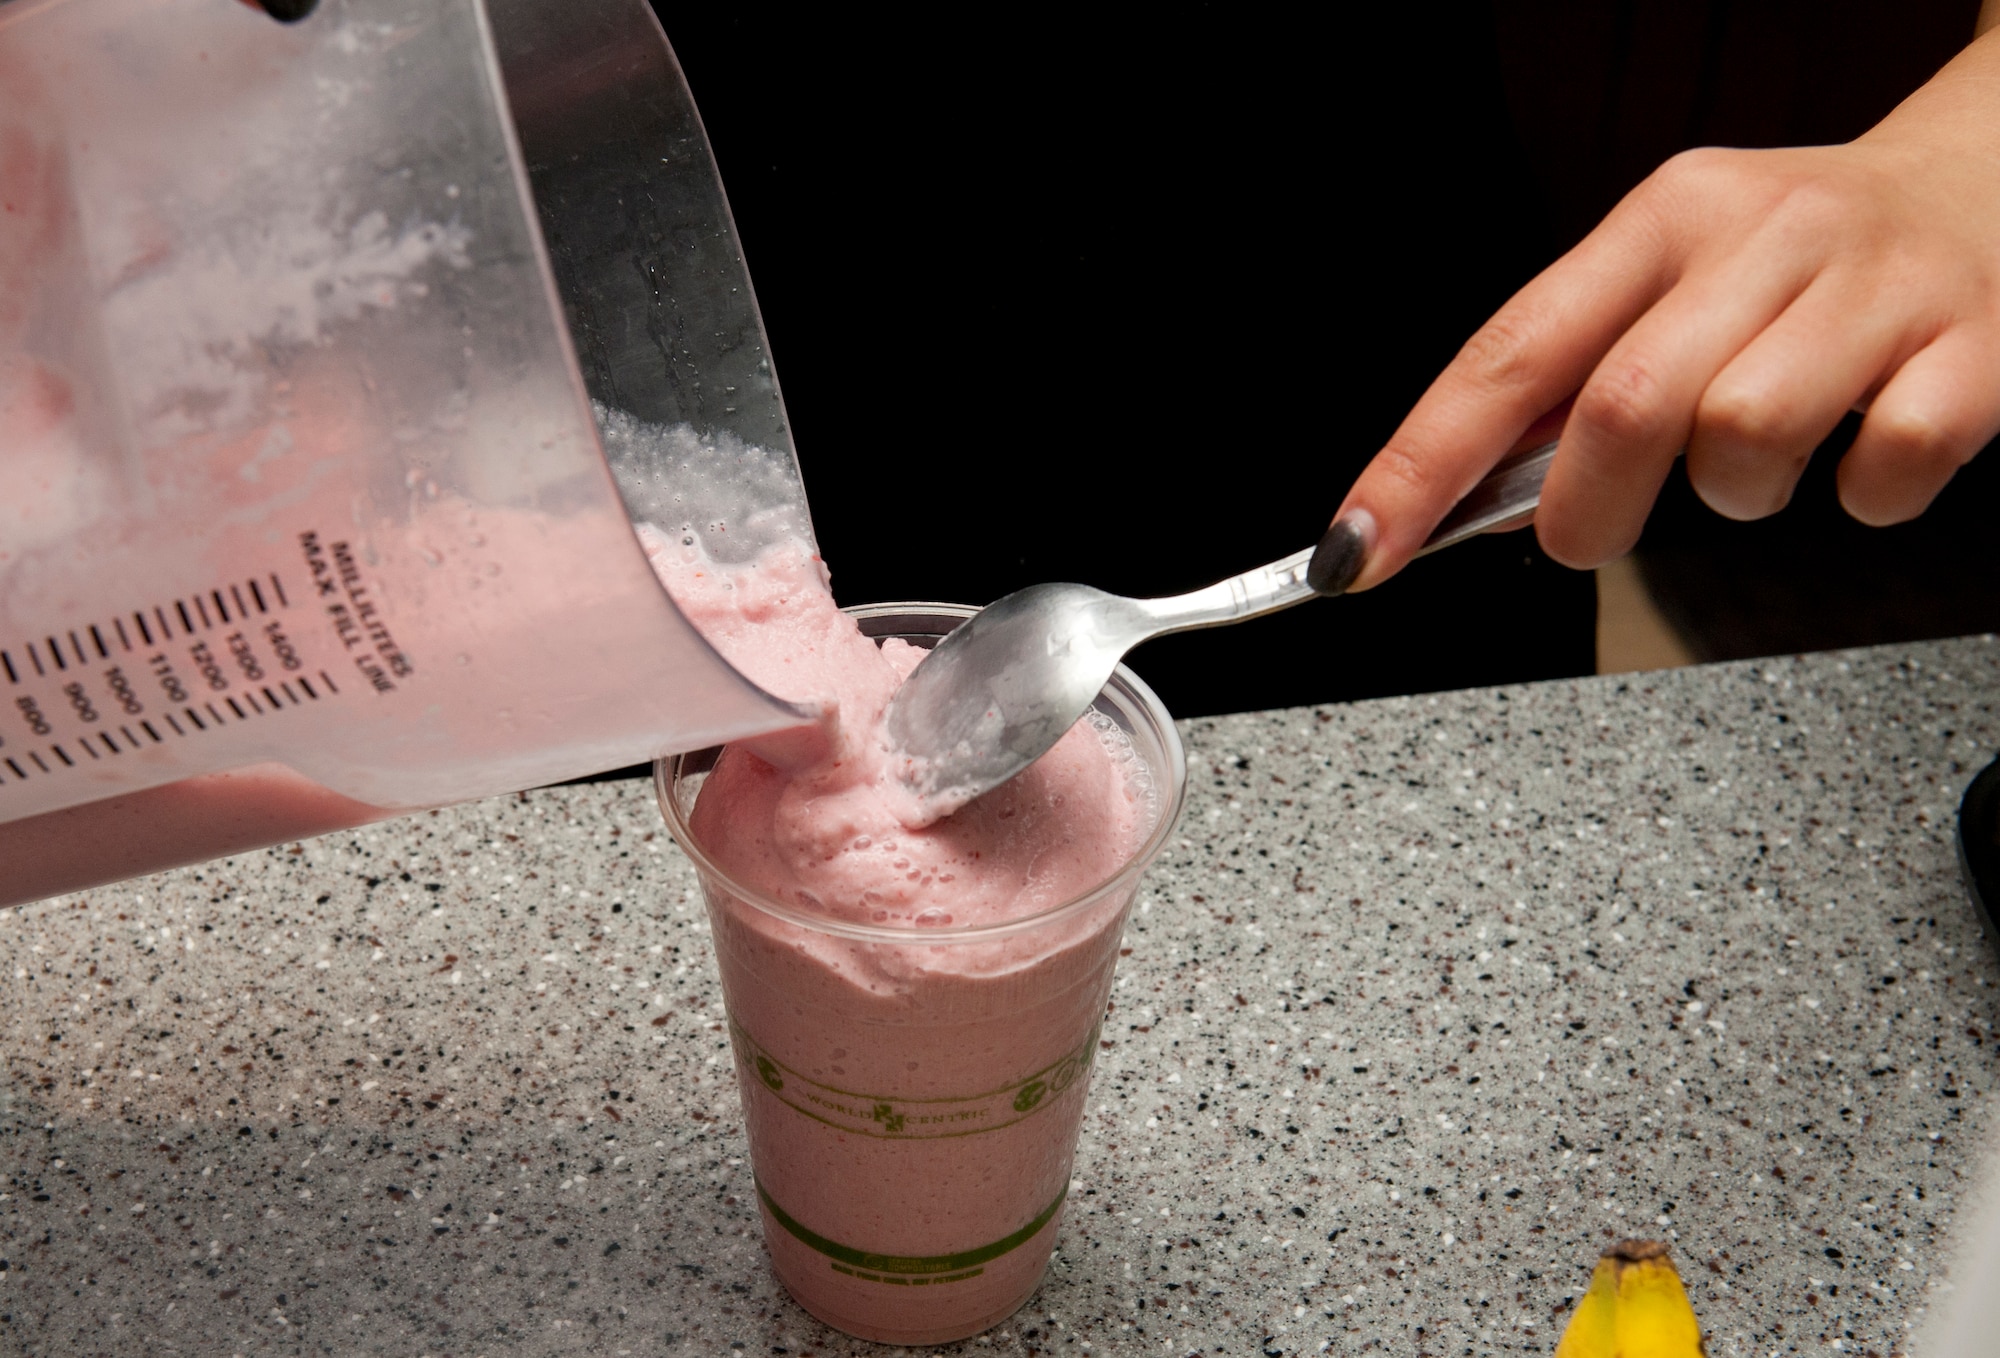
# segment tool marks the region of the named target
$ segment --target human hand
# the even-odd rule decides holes
[[[1315,560],[1314,582],[1329,592],[1378,584],[1407,562],[1444,514],[1503,455],[1562,433],[1536,519],[1542,545],[1558,562],[1591,568],[1631,548],[1676,456],[1685,449],[1691,482],[1708,505],[1730,518],[1755,519],[1783,508],[1812,452],[1851,408],[1867,412],[1837,477],[1841,502],[1854,517],[1876,526],[1911,519],[2000,428],[2000,33],[1974,44],[1866,136],[1842,146],[1753,151],[1705,149],[1675,157],[1628,196],[1590,236],[1516,295],[1464,346],[1351,489]]]

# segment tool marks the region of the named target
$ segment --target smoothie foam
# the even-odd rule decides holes
[[[833,605],[819,560],[798,542],[770,549],[749,569],[717,569],[688,537],[644,533],[650,556],[676,602],[733,664],[769,690],[819,713],[816,728],[729,746],[701,785],[683,827],[702,863],[768,1241],[778,1273],[805,1307],[848,1332],[896,1343],[940,1342],[997,1324],[1037,1286],[1055,1237],[1132,879],[1073,910],[1059,910],[1123,873],[1141,853],[1162,815],[1152,776],[1123,730],[1106,718],[1083,721],[1022,776],[933,824],[897,779],[881,726],[883,708],[923,652],[902,640],[873,641]]]
[[[953,815],[934,822],[900,778],[883,732],[883,714],[891,697],[925,652],[903,640],[872,641],[833,602],[819,558],[798,542],[769,549],[750,569],[715,568],[692,545],[641,529],[652,561],[681,609],[731,664],[768,691],[818,712],[818,726],[732,745],[706,784],[693,826],[714,860],[736,880],[786,902],[841,918],[931,926],[990,924],[1039,913],[1102,883],[1128,861],[1152,825],[1151,788],[1122,734],[1107,722],[1082,722],[1028,771]]]

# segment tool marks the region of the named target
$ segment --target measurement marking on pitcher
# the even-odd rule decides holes
[[[282,710],[285,704],[268,685],[260,689],[270,706],[269,712],[248,691],[242,695],[250,710],[227,695],[221,701],[240,723],[252,717]],[[199,733],[228,724],[228,719],[214,702],[204,702],[200,712],[190,705],[181,712]],[[75,744],[92,759],[103,759],[98,747],[99,742],[109,754],[121,755],[127,751],[108,730],[76,739]],[[303,676],[296,681],[307,696],[302,700],[286,681],[279,686],[294,707],[321,700],[321,694]],[[150,720],[142,719],[136,724],[154,744],[165,744],[168,740]],[[161,719],[174,736],[185,737],[190,733],[172,712],[162,712]],[[130,725],[121,724],[117,730],[134,751],[146,747]],[[62,743],[53,743],[48,748],[67,769],[77,765]],[[57,772],[36,751],[22,751],[44,774]],[[320,670],[318,677],[330,694],[339,692],[328,673]],[[23,781],[31,775],[9,758],[4,760]],[[209,714],[204,721],[201,711]]]
[[[326,668],[312,668],[276,613],[293,608],[281,577],[274,572],[198,591],[97,622],[85,622],[0,650],[0,674],[16,693],[10,698],[13,717],[44,742],[34,749],[16,746],[0,756],[0,782],[29,780],[160,745],[330,698],[343,692]],[[86,728],[63,734],[58,727],[75,722]],[[53,691],[36,685],[36,680],[59,686]]]
[[[190,637],[203,630],[213,630],[218,616],[224,625],[248,621],[253,613],[267,616],[272,610],[269,598],[275,598],[282,609],[291,607],[279,576],[274,572],[259,580],[235,582],[193,595],[194,611],[190,613],[187,600],[174,599],[169,606],[153,605],[150,622],[144,608],[128,614],[143,646],[154,647],[177,636],[172,619],[177,616],[181,624],[178,636]],[[112,637],[121,651],[129,653],[137,649],[123,616],[112,618],[107,626],[88,622],[81,630],[67,629],[62,637],[52,634],[23,644],[26,657],[36,676],[49,677],[43,650],[58,672],[91,665],[90,649],[95,649],[99,661],[112,659]],[[9,650],[0,649],[0,667],[11,686],[24,683],[24,673]]]

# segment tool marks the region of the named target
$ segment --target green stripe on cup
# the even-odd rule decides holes
[[[1055,1217],[1067,1195],[1067,1183],[1052,1202],[1025,1226],[996,1242],[960,1253],[932,1256],[898,1256],[867,1252],[834,1242],[800,1224],[779,1207],[759,1180],[755,1180],[759,1197],[776,1222],[795,1238],[838,1263],[887,1275],[936,1275],[974,1269],[1008,1253],[1027,1242]]]
[[[759,1088],[802,1115],[851,1134],[901,1140],[975,1136],[1014,1125],[1059,1103],[1058,1095],[1086,1083],[1098,1046],[1101,1023],[1094,1025],[1079,1047],[1055,1062],[1000,1089],[967,1096],[914,1098],[857,1092],[819,1082],[771,1054],[731,1018],[732,1045],[747,1097]]]

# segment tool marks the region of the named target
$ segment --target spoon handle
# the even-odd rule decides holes
[[[1186,595],[1135,601],[1146,618],[1145,636],[1230,624],[1290,607],[1316,596],[1305,575],[1313,553],[1311,548]],[[1552,442],[1510,456],[1494,466],[1441,521],[1417,555],[1424,555],[1484,533],[1521,526],[1532,520],[1557,443]]]
[[[1559,444],[1553,441],[1512,455],[1495,465],[1443,519],[1417,554],[1424,555],[1483,533],[1522,526],[1532,521],[1547,472]]]
[[[1131,601],[1139,608],[1146,638],[1184,630],[1230,624],[1293,606],[1317,594],[1305,579],[1314,549],[1308,548],[1282,559],[1181,596]]]

